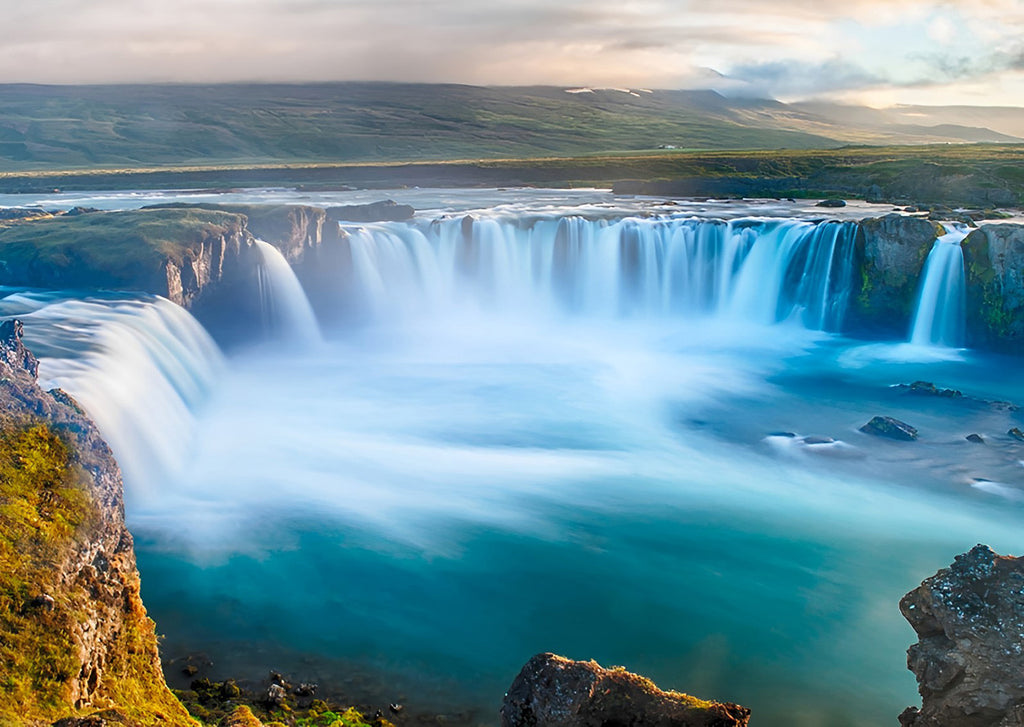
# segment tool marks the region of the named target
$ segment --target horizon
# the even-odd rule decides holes
[[[156,87],[179,87],[183,88],[224,87],[302,87],[358,85],[429,86],[446,86],[487,89],[543,89],[562,90],[569,94],[592,91],[671,93],[686,92],[690,93],[709,92],[728,100],[743,100],[779,103],[784,105],[815,104],[819,103],[884,110],[895,110],[903,108],[984,108],[1015,110],[1024,110],[1024,105],[1002,104],[961,104],[895,103],[888,105],[876,105],[851,99],[835,99],[820,97],[792,100],[784,100],[771,96],[724,92],[717,89],[702,87],[640,87],[589,86],[584,84],[503,84],[499,83],[483,84],[448,81],[420,81],[343,79],[339,80],[233,80],[211,81],[146,81],[44,82],[16,82],[0,81],[0,87],[76,88],[85,87],[93,88]]]
[[[711,8],[666,0],[564,0],[556,4],[539,0],[500,0],[485,9],[464,6],[456,0],[255,0],[242,4],[234,0],[145,0],[130,7],[118,0],[44,0],[8,12],[17,33],[0,40],[0,84],[66,85],[184,84],[189,85],[359,82],[430,83],[504,87],[529,86],[701,90],[784,101],[827,100],[884,108],[902,105],[1023,107],[1024,99],[1024,10],[1013,0],[924,2],[920,0],[852,0],[809,3],[805,0],[780,0],[769,7],[757,0],[724,0]]]

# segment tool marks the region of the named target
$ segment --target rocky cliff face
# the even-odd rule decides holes
[[[648,725],[652,727],[746,727],[750,717],[750,710],[735,704],[712,702],[676,692],[666,692],[659,689],[649,680],[620,668],[604,669],[595,662],[574,661],[549,653],[537,654],[525,665],[508,690],[501,709],[501,727],[607,727],[615,725]]]
[[[1019,353],[1024,351],[1024,224],[996,224],[983,226],[971,233],[962,244],[964,252],[967,277],[967,319],[968,345]]]
[[[953,564],[925,581],[901,600],[900,609],[920,638],[908,651],[908,666],[917,678],[922,699],[922,708],[910,707],[899,717],[903,727],[1019,727],[1024,724],[1024,558],[1000,557],[987,547],[980,544],[966,554],[957,556]]]
[[[937,237],[942,231],[940,225],[925,219],[894,214],[877,218],[866,219],[860,222],[861,232],[857,245],[857,268],[860,274],[856,281],[846,327],[857,333],[869,331],[897,336],[907,335],[914,309],[920,276],[926,259]]]
[[[37,362],[21,341],[21,324],[13,320],[0,324],[0,633],[0,724],[39,724],[111,709],[137,724],[189,725],[194,724],[163,683],[153,626],[142,605],[131,537],[124,525],[121,476],[117,465],[94,425],[70,396],[59,390],[44,393],[36,382]]]

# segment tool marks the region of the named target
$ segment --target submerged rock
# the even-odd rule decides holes
[[[900,610],[920,638],[908,651],[908,668],[916,675],[922,697],[922,708],[910,707],[899,717],[903,727],[1014,727],[1024,724],[1024,601],[1024,558],[1000,557],[985,545],[978,545],[968,553],[957,556],[954,563],[926,580],[901,600]]]
[[[725,727],[747,725],[751,710],[735,704],[706,701],[673,691],[666,692],[659,689],[649,680],[620,668],[604,669],[595,662],[574,661],[549,653],[542,653],[530,659],[510,686],[501,709],[501,727],[603,727],[615,725],[649,725],[653,727]]]
[[[1013,427],[1006,433],[1011,437],[1020,441],[1024,441],[1024,431],[1017,427]]]
[[[978,444],[985,444],[984,438],[980,435],[976,433],[973,433],[966,436],[965,439],[970,442]]]
[[[906,389],[915,394],[929,395],[948,398],[961,398],[963,395],[961,391],[953,389],[945,389],[937,387],[934,383],[923,381],[916,381],[908,385],[904,384],[900,384],[897,388]]]
[[[918,439],[918,432],[913,426],[891,417],[885,416],[876,416],[860,428],[862,432],[873,435],[903,441],[912,441]]]

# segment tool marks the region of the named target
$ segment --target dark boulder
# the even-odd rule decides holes
[[[816,205],[817,207],[828,208],[841,208],[846,206],[846,202],[841,199],[826,199],[819,201]]]
[[[1006,433],[1011,437],[1020,441],[1024,441],[1024,431],[1017,427],[1013,427]]]
[[[899,717],[903,727],[1016,727],[1024,723],[1024,645],[1020,635],[1024,633],[1024,558],[1000,557],[985,545],[978,545],[968,553],[957,556],[954,563],[926,580],[901,600],[899,609],[918,635],[919,641],[908,649],[908,668],[916,675],[922,699],[922,708],[910,707]]]
[[[903,441],[912,441],[918,438],[918,431],[909,424],[888,416],[875,416],[866,424],[860,427],[860,431],[873,435]]]
[[[672,691],[666,692],[659,689],[649,680],[620,668],[604,669],[595,662],[574,661],[549,653],[535,655],[525,665],[508,690],[501,709],[501,727],[606,727],[611,725],[657,727],[729,727],[747,725],[751,710],[734,704],[707,701]]]
[[[968,434],[965,439],[969,442],[980,444],[985,444],[985,440],[982,436],[976,433]]]

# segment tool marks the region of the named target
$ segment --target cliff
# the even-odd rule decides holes
[[[0,634],[0,724],[21,725],[48,724],[54,721],[112,709],[131,724],[194,725],[163,682],[154,628],[142,605],[131,537],[124,525],[121,476],[117,465],[93,423],[69,395],[59,390],[44,392],[36,385],[37,361],[21,342],[21,324],[13,320],[0,324]]]
[[[967,319],[968,345],[1012,352],[1024,351],[1024,225],[1008,224],[985,225],[972,232],[963,242],[967,280]]]
[[[188,308],[207,286],[221,277],[229,260],[243,255],[249,243],[245,217],[220,211],[182,209],[177,210],[141,210],[64,215],[34,220],[9,222],[0,228],[0,284],[59,289],[99,289],[144,291],[164,296]]]
[[[1024,558],[1000,557],[985,545],[978,545],[968,553],[956,557],[955,562],[926,580],[901,600],[899,608],[920,638],[908,651],[908,667],[916,675],[922,699],[922,708],[910,707],[899,717],[903,727],[1018,727],[1024,723],[1024,573]]]
[[[942,228],[936,223],[925,219],[897,214],[890,214],[882,217],[861,220],[856,250],[858,274],[847,320],[848,329],[857,333],[871,332],[897,336],[906,336],[913,314],[919,282],[926,258]]]

